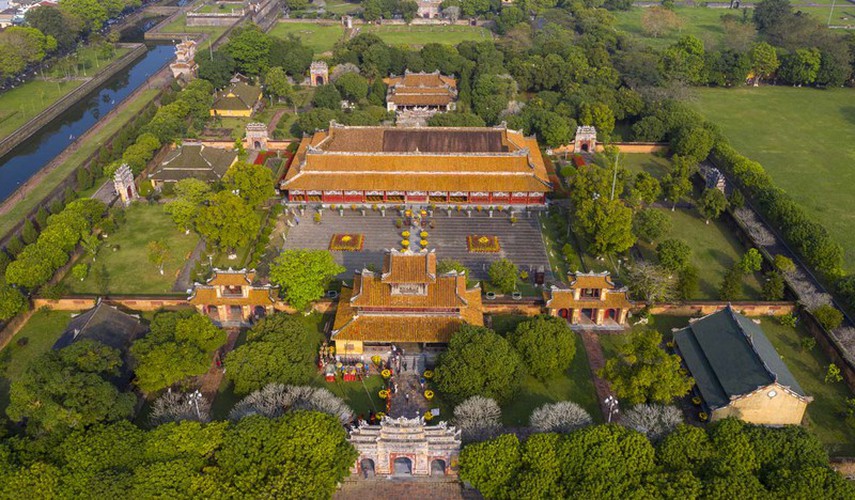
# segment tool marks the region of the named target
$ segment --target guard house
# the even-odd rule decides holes
[[[326,62],[322,61],[313,61],[310,65],[310,86],[316,87],[325,85],[330,82],[329,75],[329,68]]]
[[[301,204],[343,203],[386,204],[417,206],[437,205],[543,206],[552,187],[537,141],[503,125],[498,127],[367,127],[345,126],[332,122],[328,131],[320,131],[303,139],[279,188],[286,193],[288,203]]]
[[[440,17],[440,15],[442,0],[417,0],[418,7],[417,12],[418,17],[426,19],[434,19]]]
[[[548,314],[565,318],[571,325],[607,327],[622,327],[626,325],[629,311],[633,305],[628,298],[628,292],[626,288],[618,288],[612,281],[608,272],[598,273],[582,273],[578,272],[570,275],[570,287],[566,289],[554,286],[544,292],[544,297]]]
[[[674,332],[674,341],[678,352],[695,381],[697,393],[701,396],[705,410],[713,421],[729,417],[736,417],[753,424],[772,425],[799,425],[803,419],[807,406],[812,400],[800,386],[758,324],[737,312],[729,304],[725,309],[691,321],[687,327]]]
[[[591,126],[578,126],[574,140],[574,153],[593,153],[596,151],[597,141],[597,133],[595,127]]]
[[[199,141],[186,141],[180,146],[168,153],[160,164],[147,176],[155,189],[160,189],[166,183],[174,183],[187,178],[195,178],[209,183],[213,183],[221,180],[230,167],[239,159],[236,151],[207,146]]]
[[[351,469],[352,474],[360,474],[365,477],[380,476],[395,476],[399,477],[418,476],[457,476],[457,465],[461,444],[460,432],[442,422],[435,426],[426,426],[423,417],[413,419],[384,417],[379,425],[362,424],[351,431],[348,439],[358,453],[357,461]]]
[[[397,77],[390,77],[383,80],[388,85],[387,94],[387,110],[395,112],[417,109],[427,109],[435,112],[444,111],[451,111],[455,110],[458,93],[455,79],[441,74],[437,71],[430,73],[421,72],[417,73],[405,70],[405,75]]]
[[[200,313],[208,315],[214,322],[221,324],[245,324],[272,313],[278,294],[278,287],[268,284],[256,284],[256,271],[252,270],[214,269],[213,275],[205,284],[195,283],[188,299],[189,303],[195,306]]]
[[[194,40],[184,40],[176,45],[176,60],[169,65],[175,79],[180,79],[189,80],[195,77],[198,69],[198,65],[195,61],[195,56],[197,48],[197,42]]]
[[[483,318],[480,287],[467,288],[465,275],[455,272],[439,275],[436,270],[437,258],[433,251],[422,250],[418,252],[390,250],[385,253],[382,272],[377,273],[366,270],[355,274],[352,287],[342,289],[331,336],[338,354],[361,354],[370,350],[387,350],[391,344],[413,344],[409,350],[444,346],[463,324],[483,325]]]

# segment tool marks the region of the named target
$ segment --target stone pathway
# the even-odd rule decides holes
[[[423,395],[419,380],[417,375],[412,373],[401,373],[395,376],[395,382],[398,386],[397,393],[393,394],[390,416],[394,418],[403,417],[412,418],[423,415],[429,408],[428,404]]]
[[[597,371],[604,367],[605,363],[604,355],[599,340],[598,334],[592,331],[585,331],[579,332],[582,337],[583,343],[587,356],[598,401],[604,420],[607,419],[608,410],[604,404],[606,397],[614,395],[608,382],[597,375]],[[619,413],[612,416],[612,422],[619,422]]]
[[[200,377],[199,381],[201,386],[200,391],[209,401],[213,401],[217,394],[223,378],[224,378],[224,369],[217,366],[215,357],[208,372]],[[226,354],[233,350],[237,341],[240,331],[237,327],[226,329],[227,335],[227,340],[225,345],[220,349],[219,358],[224,359]]]
[[[284,109],[281,109],[276,111],[276,112],[273,116],[268,124],[268,133],[271,137],[272,135],[282,117],[288,111]]]
[[[333,496],[334,500],[370,499],[381,498],[385,500],[413,500],[422,499],[443,500],[478,499],[484,498],[476,490],[465,490],[459,482],[447,480],[401,479],[389,480],[385,478],[379,478],[372,480],[346,481]]]
[[[200,239],[187,261],[184,264],[172,288],[172,292],[185,292],[192,287],[191,278],[192,272],[197,262],[205,250],[206,246],[205,241]]]

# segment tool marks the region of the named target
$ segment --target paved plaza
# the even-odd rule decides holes
[[[540,230],[538,217],[533,213],[530,218],[521,213],[516,223],[512,225],[506,213],[491,218],[483,214],[470,216],[454,213],[449,217],[444,214],[431,219],[434,224],[433,228],[425,228],[428,232],[429,249],[435,249],[439,259],[451,258],[459,261],[471,270],[474,279],[487,279],[489,264],[501,258],[507,258],[531,274],[541,265],[545,271],[547,280],[552,276]],[[325,211],[320,225],[312,222],[312,214],[307,210],[295,227],[290,228],[283,249],[328,249],[332,235],[343,233],[362,233],[365,238],[363,250],[359,252],[332,252],[336,261],[348,269],[341,277],[346,278],[370,265],[380,269],[384,250],[395,248],[400,249],[401,231],[395,227],[395,222],[399,217],[393,212],[384,217],[377,213],[369,213],[364,216],[347,211],[342,217],[337,212]],[[498,253],[468,253],[466,238],[470,234],[498,236],[501,249]],[[418,248],[418,239],[414,236],[411,248]]]

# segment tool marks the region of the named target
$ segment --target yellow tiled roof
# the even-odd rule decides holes
[[[243,271],[221,270],[215,269],[214,274],[207,282],[208,285],[215,286],[238,286],[249,285],[255,280],[256,272],[254,271]]]
[[[436,254],[433,252],[422,251],[418,252],[407,251],[401,252],[392,250],[384,254],[382,277],[381,281],[384,283],[424,283],[436,281]]]
[[[276,300],[273,287],[251,287],[247,297],[218,297],[215,288],[202,285],[195,288],[188,302],[193,305],[266,305],[275,303]]]
[[[605,300],[585,298],[578,300],[574,300],[573,291],[565,289],[556,289],[544,291],[544,298],[546,301],[546,307],[550,309],[597,309],[601,308],[618,309],[627,309],[632,307],[632,303],[628,298],[626,292],[611,291],[607,291]]]

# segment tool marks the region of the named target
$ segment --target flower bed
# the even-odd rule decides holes
[[[476,235],[469,235],[467,238],[467,248],[470,253],[495,253],[499,252],[501,248],[499,242],[498,236]]]
[[[334,234],[330,242],[329,250],[334,251],[361,251],[364,244],[364,234]]]

